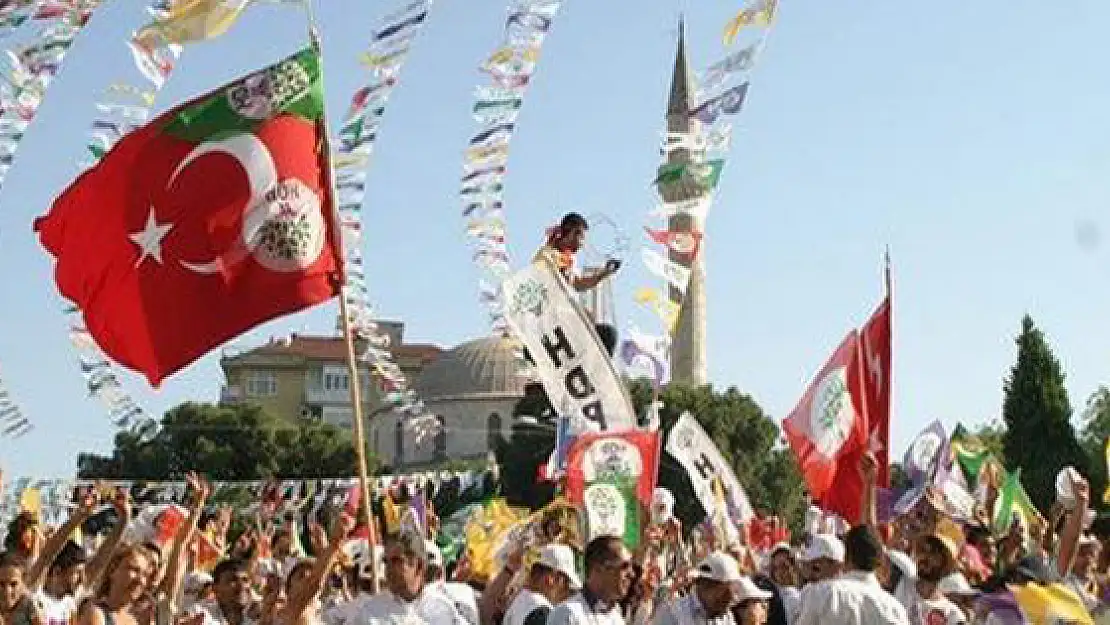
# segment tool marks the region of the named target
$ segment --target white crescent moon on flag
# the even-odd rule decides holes
[[[167,190],[179,174],[195,160],[212,153],[224,153],[236,159],[246,173],[251,193],[250,199],[244,207],[245,214],[262,199],[266,192],[273,188],[279,182],[275,163],[267,146],[254,133],[244,133],[216,141],[205,142],[198,145],[182,160],[167,182]],[[219,256],[211,260],[197,263],[180,260],[181,265],[192,272],[204,275],[218,273],[225,264],[223,256]],[[253,220],[248,213],[244,219],[244,242],[247,246],[262,223],[253,223],[265,219],[265,211],[260,211]]]

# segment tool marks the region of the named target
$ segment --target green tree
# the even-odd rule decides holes
[[[1036,328],[1032,319],[1027,314],[1022,321],[1022,330],[1016,339],[1017,360],[1004,384],[1003,417],[1005,429],[1002,439],[1006,466],[1012,470],[1022,468],[1023,484],[1035,505],[1045,511],[1055,499],[1054,477],[1063,466],[1074,465],[1083,473],[1087,465],[1071,422],[1072,410],[1064,384],[1064,375],[1042,332]]]
[[[971,431],[972,436],[976,438],[983,446],[990,453],[1000,460],[1005,457],[1004,444],[1004,440],[1006,429],[1003,424],[996,421],[980,425],[977,429]]]
[[[1110,389],[1101,385],[1088,399],[1080,420],[1082,425],[1080,442],[1088,461],[1088,475],[1091,481],[1094,502],[1101,502],[1101,498],[1098,494],[1104,492],[1108,482],[1105,449],[1106,442],[1110,434]]]
[[[116,435],[112,455],[81,454],[78,459],[78,473],[83,478],[166,480],[179,479],[188,471],[199,471],[214,480],[257,480],[272,477],[322,478],[354,475],[356,465],[354,448],[349,434],[331,425],[313,422],[288,423],[272,416],[256,406],[219,407],[201,403],[186,403],[172,409],[165,414],[157,427],[144,432],[122,432]]]

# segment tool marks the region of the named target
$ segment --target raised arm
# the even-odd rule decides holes
[[[91,516],[97,501],[95,494],[91,490],[84,493],[78,506],[71,514],[67,522],[51,534],[29,570],[26,586],[33,592],[41,589],[50,566],[75,530]]]
[[[176,534],[167,562],[166,573],[161,583],[161,590],[170,602],[171,611],[176,612],[177,604],[177,599],[180,595],[186,571],[186,559],[185,554],[186,546],[190,544],[196,532],[198,523],[211,489],[209,484],[195,473],[189,473],[186,477],[186,482],[192,496],[189,509],[189,515]]]
[[[1060,538],[1059,547],[1059,556],[1057,560],[1057,567],[1059,575],[1066,576],[1072,566],[1083,527],[1086,514],[1090,501],[1089,483],[1081,477],[1073,481],[1076,503],[1075,508],[1068,513]]]
[[[296,586],[288,599],[288,603],[283,610],[285,623],[298,623],[318,593],[340,550],[347,536],[354,527],[354,519],[344,513],[337,520],[330,539],[326,538],[321,525],[313,523],[311,527],[314,543],[323,546],[322,550],[316,555],[316,559],[305,583]]]
[[[104,572],[113,554],[117,548],[131,519],[131,507],[128,493],[123,489],[117,489],[113,501],[113,506],[117,515],[117,524],[112,530],[105,541],[97,550],[94,556],[86,566],[86,588],[92,589],[97,587]]]

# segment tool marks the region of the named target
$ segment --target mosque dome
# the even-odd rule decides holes
[[[427,401],[437,401],[460,399],[490,399],[523,396],[526,379],[518,374],[519,366],[514,353],[514,342],[500,337],[486,337],[464,343],[443,353],[426,367],[415,383],[415,390],[421,398]]]

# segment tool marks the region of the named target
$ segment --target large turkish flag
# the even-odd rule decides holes
[[[319,121],[281,112],[246,129],[240,128],[191,141],[166,130],[182,106],[123,138],[98,165],[84,174],[56,199],[49,213],[34,223],[43,245],[57,259],[56,280],[61,294],[82,309],[89,332],[111,358],[145,375],[153,386],[222,343],[263,322],[335,297],[342,282],[342,269]]]

